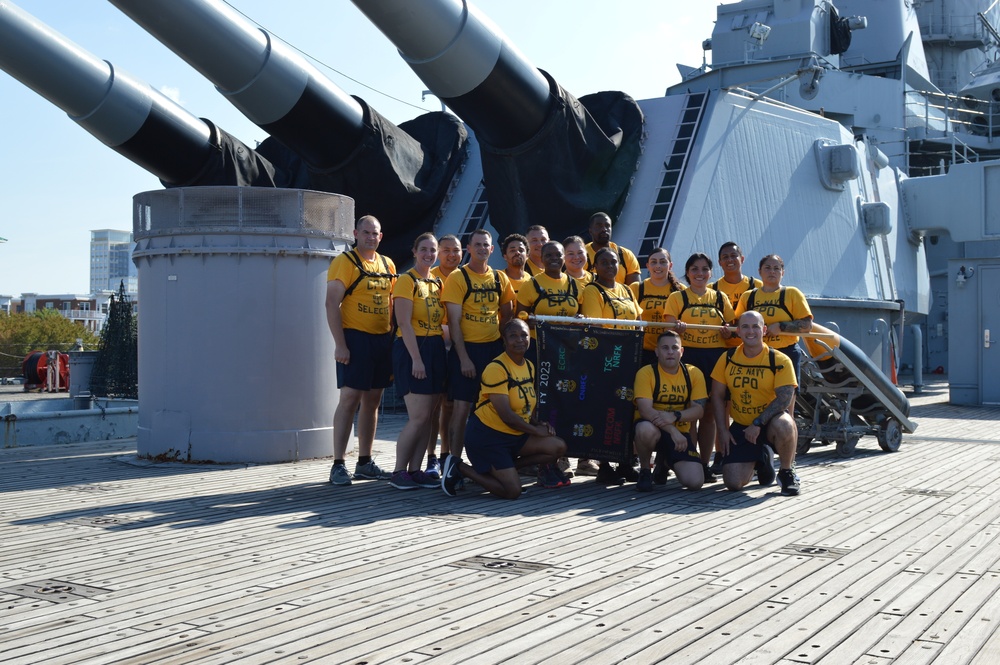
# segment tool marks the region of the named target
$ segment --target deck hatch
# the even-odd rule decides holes
[[[827,558],[839,558],[849,553],[851,550],[843,548],[826,547],[804,544],[792,544],[778,550],[778,552],[783,554]]]
[[[494,557],[474,556],[453,562],[453,566],[480,570],[486,572],[492,572],[517,575],[524,575],[552,567],[546,564],[505,559]]]
[[[38,598],[53,602],[69,602],[86,598],[100,594],[110,593],[110,590],[59,580],[43,580],[37,582],[27,583],[1,589],[0,592],[30,598]]]

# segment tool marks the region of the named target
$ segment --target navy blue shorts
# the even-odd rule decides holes
[[[763,444],[767,442],[766,435],[766,427],[762,429],[755,445],[745,439],[744,430],[749,427],[733,422],[729,429],[737,445],[730,444],[729,453],[722,460],[723,465],[733,463],[756,463],[761,461],[763,453]]]
[[[662,454],[668,458],[671,464],[678,462],[689,461],[701,463],[700,457],[696,443],[692,436],[691,430],[685,435],[688,441],[688,445],[686,451],[682,452],[676,452],[673,441],[667,432],[660,430],[660,438],[655,447],[657,458]],[[640,419],[635,423],[644,422],[650,422],[644,419]]]
[[[363,391],[387,388],[392,382],[392,333],[372,334],[353,329],[344,329],[345,340],[351,355],[351,364],[336,363],[337,381],[337,388],[347,387]]]
[[[713,347],[709,348],[689,347],[685,347],[682,358],[682,362],[696,367],[701,370],[706,380],[708,390],[711,391],[711,374],[718,360],[726,351],[726,347]]]
[[[492,342],[474,343],[465,342],[465,347],[470,358],[475,366],[476,372],[474,376],[470,378],[462,375],[460,358],[454,346],[448,356],[448,372],[447,387],[449,400],[457,400],[476,403],[479,396],[482,373],[488,363],[504,352],[503,341],[499,339]]]
[[[511,434],[498,431],[487,426],[473,412],[467,423],[465,433],[465,448],[473,468],[479,473],[484,474],[493,469],[499,470],[515,468],[514,460],[527,441],[528,434]]]
[[[426,395],[444,394],[446,387],[447,361],[444,342],[441,336],[417,337],[417,343],[427,375],[425,379],[415,379],[412,374],[412,360],[402,338],[397,337],[393,343],[393,365],[396,394],[400,397],[410,393]]]

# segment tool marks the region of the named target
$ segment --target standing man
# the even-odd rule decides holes
[[[531,273],[525,268],[528,254],[528,241],[525,236],[517,233],[512,233],[505,237],[501,244],[501,254],[507,264],[504,271],[510,282],[515,294],[519,291],[521,285],[528,281],[531,277]]]
[[[721,245],[718,255],[719,265],[723,271],[723,277],[708,286],[727,295],[734,308],[739,301],[741,295],[749,290],[762,287],[764,283],[759,279],[749,276],[745,276],[742,272],[742,266],[745,260],[742,250],[738,244],[732,241],[727,241]],[[739,346],[740,340],[736,335],[727,340],[729,346],[734,347]]]
[[[612,230],[612,222],[610,216],[602,212],[593,214],[589,221],[589,231],[592,241],[586,245],[588,257],[588,270],[594,271],[595,256],[598,250],[609,247],[618,257],[619,268],[616,282],[627,285],[640,280],[640,266],[634,253],[627,249],[611,242]]]
[[[708,396],[704,374],[696,367],[682,364],[683,349],[680,335],[671,329],[659,334],[655,351],[657,363],[644,366],[637,372],[634,383],[635,403],[637,407],[634,442],[640,465],[637,491],[651,491],[653,487],[651,456],[656,451],[656,465],[665,469],[672,467],[680,483],[688,489],[700,489],[706,480],[696,441],[692,436],[691,423],[700,420]]]
[[[442,299],[446,306],[452,346],[449,356],[448,395],[455,403],[450,424],[450,454],[461,460],[467,422],[473,406],[479,397],[480,379],[485,366],[504,351],[499,328],[512,316],[515,293],[507,274],[489,267],[488,260],[493,250],[491,234],[483,228],[471,233],[467,246],[470,258],[468,263],[451,273],[444,284]]]
[[[713,380],[711,395],[719,436],[719,450],[723,456],[723,479],[728,490],[740,490],[749,483],[756,468],[760,486],[767,486],[774,482],[773,449],[777,449],[780,461],[780,469],[777,476],[783,495],[791,496],[799,494],[799,482],[792,468],[797,445],[797,427],[787,409],[794,397],[796,382],[790,359],[784,354],[768,347],[762,340],[768,329],[758,311],[747,311],[739,317],[737,333],[742,341],[741,346],[729,350],[720,357],[711,375]],[[731,396],[731,409],[734,422],[730,427],[725,410],[728,389]]]
[[[330,482],[335,485],[350,485],[353,479],[380,479],[388,477],[375,463],[371,456],[377,421],[378,410],[384,388],[390,386],[392,373],[391,292],[396,276],[394,262],[376,252],[382,238],[380,222],[373,216],[367,215],[357,219],[354,232],[355,248],[334,258],[328,271],[328,284],[325,304],[329,328],[334,338],[339,400],[334,416],[334,463],[330,473]],[[347,470],[344,459],[356,412],[359,455],[353,476]]]
[[[539,225],[532,225],[527,230],[526,235],[528,246],[528,259],[525,265],[525,270],[532,276],[545,272],[544,260],[542,258],[542,247],[550,240],[546,227]]]

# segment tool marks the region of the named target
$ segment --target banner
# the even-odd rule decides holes
[[[623,463],[629,462],[632,456],[634,379],[641,363],[643,333],[639,330],[620,330],[578,325],[554,325],[541,322],[536,325],[538,356],[538,418],[553,425],[558,435],[567,442],[568,456]]]

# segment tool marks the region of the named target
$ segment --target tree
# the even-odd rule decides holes
[[[44,351],[52,349],[66,351],[73,349],[76,345],[77,339],[81,339],[85,348],[96,348],[99,339],[80,323],[71,321],[52,308],[28,313],[7,314],[0,312],[0,376],[11,377],[21,375],[21,364],[25,356],[34,351]]]
[[[99,354],[92,371],[90,389],[94,396],[138,399],[137,358],[137,323],[132,310],[132,305],[122,282],[116,296],[111,296],[108,318],[101,332]]]

